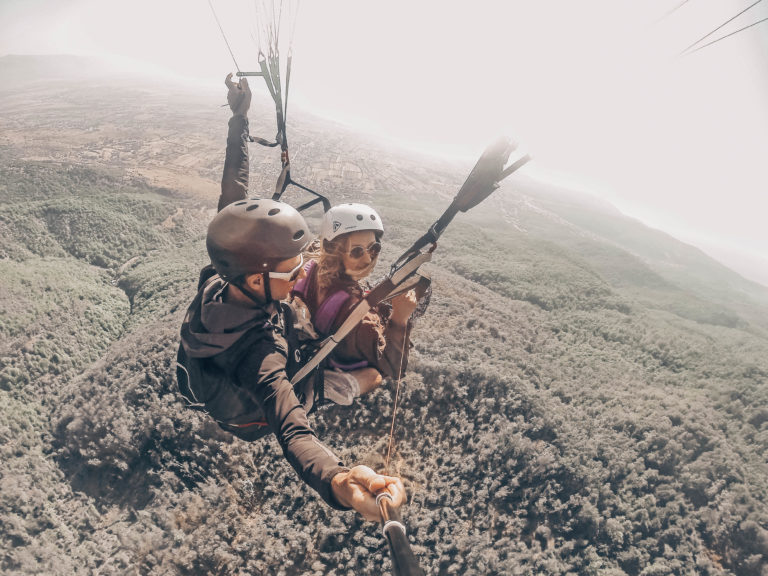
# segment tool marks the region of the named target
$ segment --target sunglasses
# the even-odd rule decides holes
[[[292,282],[296,280],[300,274],[304,263],[303,254],[300,254],[300,261],[298,265],[290,271],[286,272],[274,272],[270,271],[268,274],[270,279],[283,280],[288,282]]]
[[[366,252],[373,258],[377,256],[380,252],[382,247],[379,242],[374,242],[367,247],[359,246],[355,246],[350,250],[347,253],[351,258],[356,259],[361,259]]]

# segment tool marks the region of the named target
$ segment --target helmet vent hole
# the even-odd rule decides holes
[[[269,216],[273,216],[279,213],[281,209],[277,208],[272,208],[274,209],[269,210],[268,214]]]
[[[293,236],[293,240],[298,240],[302,238],[305,234],[304,230],[298,230]]]
[[[362,221],[363,219],[363,215],[359,214],[356,217],[356,218],[358,221]]]
[[[246,209],[246,211],[251,211],[257,209],[259,206],[259,204],[250,204]]]
[[[376,216],[373,214],[370,215],[371,220],[376,220]]]
[[[237,202],[233,205],[238,206],[248,203],[246,202],[248,201],[239,201],[241,202]]]

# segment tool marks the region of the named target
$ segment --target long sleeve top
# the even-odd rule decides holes
[[[286,372],[289,347],[283,332],[284,321],[280,307],[270,304],[245,308],[229,302],[223,297],[228,284],[216,276],[211,266],[206,266],[200,273],[199,292],[189,308],[181,329],[182,343],[179,358],[190,364],[185,377],[200,373],[207,381],[203,383],[186,382],[187,389],[197,388],[196,400],[203,402],[211,415],[226,429],[237,433],[243,425],[254,419],[254,414],[262,415],[271,431],[276,437],[286,458],[305,483],[314,489],[332,508],[343,509],[332,495],[331,480],[337,473],[348,470],[334,453],[319,441],[309,423],[305,408],[297,396]],[[234,202],[247,197],[249,171],[248,160],[248,120],[243,116],[233,116],[229,122],[226,157],[219,201],[219,210]],[[197,362],[192,370],[191,362]]]

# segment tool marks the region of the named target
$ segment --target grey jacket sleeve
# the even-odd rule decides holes
[[[231,203],[247,198],[249,178],[249,160],[248,151],[249,129],[247,117],[240,115],[234,115],[229,119],[226,153],[221,185],[221,192],[218,203],[218,212]]]
[[[331,480],[337,473],[349,470],[332,451],[319,441],[309,424],[305,409],[296,396],[285,371],[287,359],[284,351],[268,339],[257,345],[255,349],[240,364],[237,371],[237,377],[243,387],[247,389],[261,407],[271,429],[277,438],[286,458],[305,483],[311,487],[333,508],[345,510],[334,498],[331,489]]]

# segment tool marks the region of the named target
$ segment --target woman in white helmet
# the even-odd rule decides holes
[[[381,247],[383,225],[380,217],[374,209],[364,204],[350,203],[332,207],[324,216],[319,240],[310,253],[310,260],[306,267],[306,277],[297,283],[292,294],[306,304],[313,326],[322,338],[334,333],[365,294],[365,288],[362,282],[374,270]],[[345,371],[369,366],[377,369],[383,377],[396,378],[404,373],[407,362],[410,330],[409,320],[418,303],[413,290],[393,298],[391,304],[372,310],[364,319],[334,350],[329,360],[330,367]],[[346,401],[330,397],[338,403],[351,404],[353,397],[370,391],[382,382],[377,378],[367,390],[348,390]]]

